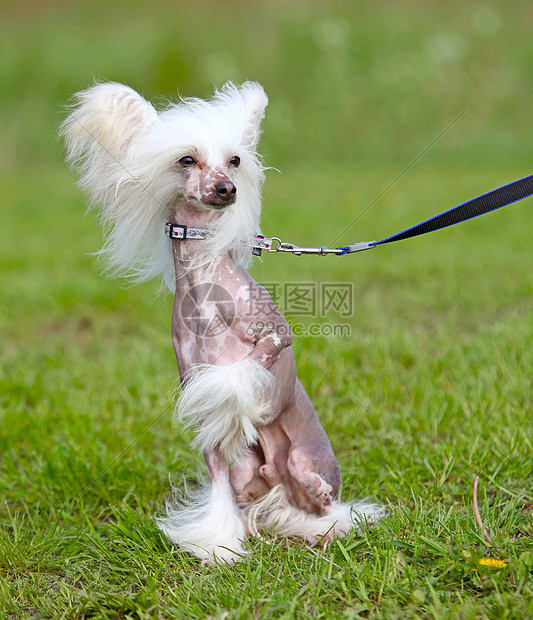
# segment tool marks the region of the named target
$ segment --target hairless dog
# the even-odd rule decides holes
[[[114,83],[97,85],[77,94],[75,108],[60,129],[67,142],[67,160],[79,169],[81,184],[99,210],[108,237],[102,252],[114,274],[124,274],[142,281],[160,274],[175,292],[172,333],[182,389],[177,404],[178,419],[195,428],[196,442],[203,452],[211,482],[186,502],[167,506],[167,516],[157,521],[170,540],[207,562],[236,560],[245,553],[244,536],[269,531],[284,536],[297,536],[314,543],[342,536],[365,521],[374,521],[383,512],[379,506],[362,503],[352,504],[339,502],[340,468],[310,400],[297,376],[290,328],[268,294],[245,270],[251,258],[251,240],[259,231],[263,169],[256,149],[267,98],[260,84],[227,85],[210,100],[186,99],[158,113],[144,98],[126,86]],[[181,239],[163,237],[165,220],[184,231]],[[200,236],[186,234],[194,228]]]

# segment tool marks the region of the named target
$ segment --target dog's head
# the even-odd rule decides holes
[[[114,83],[99,84],[75,95],[75,108],[62,125],[60,132],[67,144],[67,160],[79,170],[81,187],[88,192],[93,204],[98,205],[102,219],[109,233],[103,252],[116,273],[136,273],[140,279],[151,277],[162,270],[160,257],[161,231],[165,220],[174,218],[179,221],[181,208],[210,213],[208,220],[213,230],[213,237],[205,247],[211,256],[232,250],[241,264],[246,263],[250,251],[245,247],[251,236],[259,232],[260,192],[264,174],[256,149],[261,132],[260,127],[268,100],[260,84],[248,82],[240,86],[228,83],[209,100],[183,99],[159,112],[146,100],[127,86]]]
[[[263,88],[256,83],[246,83],[238,88],[229,83],[210,100],[188,99],[170,107],[160,115],[160,121],[147,136],[143,146],[150,153],[156,152],[164,145],[162,150],[166,158],[166,162],[180,192],[180,197],[193,207],[202,210],[223,209],[240,201],[240,195],[244,192],[243,201],[249,204],[248,190],[260,184],[262,170],[257,158],[256,149],[260,134],[260,127],[267,101]]]

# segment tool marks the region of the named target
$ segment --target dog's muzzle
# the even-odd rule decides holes
[[[235,203],[236,199],[237,189],[234,183],[229,180],[224,180],[216,183],[214,187],[214,191],[212,195],[212,200],[208,202],[212,206],[220,208],[230,205]]]

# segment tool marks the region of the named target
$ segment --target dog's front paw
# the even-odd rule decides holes
[[[167,505],[167,517],[158,519],[158,525],[170,541],[179,545],[181,549],[192,554],[201,560],[203,564],[213,565],[219,562],[232,563],[241,559],[246,553],[243,544],[246,534],[239,510],[235,504],[228,484],[228,488],[215,486],[200,489],[188,502],[172,506]]]
[[[203,566],[214,566],[217,564],[231,564],[243,560],[247,553],[240,540],[231,541],[231,542],[228,546],[218,545],[209,550],[204,548],[203,550],[208,554],[201,562]]]

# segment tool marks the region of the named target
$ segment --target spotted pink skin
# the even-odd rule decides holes
[[[173,240],[173,247],[176,276],[176,287],[172,323],[173,342],[182,381],[190,368],[197,364],[226,365],[247,358],[257,361],[277,378],[277,387],[271,409],[258,429],[260,443],[231,467],[229,477],[237,503],[243,506],[260,498],[278,483],[284,484],[289,501],[294,505],[314,514],[324,514],[337,495],[340,482],[340,469],[327,436],[319,422],[312,404],[297,376],[290,327],[275,306],[267,292],[242,268],[235,263],[229,254],[219,257],[211,269],[186,269],[187,262],[201,250],[201,240]],[[196,296],[196,286],[206,283],[218,284],[230,294],[235,308],[233,320],[219,335],[206,337],[196,335],[189,328],[186,318],[180,315],[184,297]],[[175,221],[193,227],[213,226],[221,211],[209,205],[212,183],[221,178],[220,171],[199,170],[190,174],[188,187],[194,188],[194,200],[191,194],[176,205]],[[217,452],[204,454],[212,481],[228,480],[227,461]],[[201,318],[212,319],[213,304],[197,305]],[[203,182],[210,184],[206,189],[201,187]],[[256,324],[269,324],[267,329]]]
[[[222,200],[215,190],[215,186],[219,182],[233,181],[235,167],[229,164],[223,167],[215,167],[209,166],[199,160],[196,164],[188,166],[183,166],[178,162],[179,169],[184,179],[183,188],[183,193],[187,201],[198,209],[202,210],[209,208],[217,207],[221,208],[235,202],[236,195],[230,200]]]

